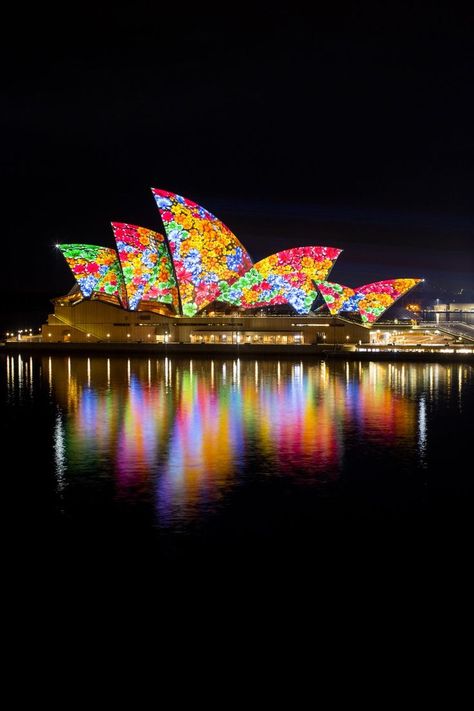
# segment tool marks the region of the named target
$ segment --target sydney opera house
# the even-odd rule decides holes
[[[396,278],[355,287],[344,286],[328,280],[342,249],[326,246],[301,246],[281,251],[254,263],[246,249],[229,228],[204,208],[188,199],[162,190],[152,189],[164,228],[163,234],[145,228],[123,223],[112,223],[117,249],[86,244],[57,244],[76,281],[68,294],[54,300],[55,310],[42,329],[43,342],[104,342],[257,344],[360,343],[369,342],[372,327],[393,303],[423,280],[416,278]]]

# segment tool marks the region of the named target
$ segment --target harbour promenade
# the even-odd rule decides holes
[[[150,344],[146,343],[66,343],[34,342],[26,341],[5,341],[0,346],[0,352],[11,355],[25,353],[47,354],[104,355],[164,356],[178,355],[229,358],[240,357],[276,357],[338,359],[361,361],[394,361],[474,363],[474,347],[470,346],[443,348],[430,347],[420,348],[410,346],[406,347],[374,346],[366,345],[362,347],[353,346],[304,344],[294,345],[239,344],[183,343]]]

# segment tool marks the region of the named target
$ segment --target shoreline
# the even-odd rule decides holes
[[[376,351],[360,351],[343,348],[335,349],[314,345],[212,344],[169,343],[165,344],[131,343],[62,343],[6,342],[0,345],[0,353],[11,354],[30,353],[42,354],[113,355],[132,355],[157,356],[178,355],[234,357],[278,357],[287,356],[301,358],[311,357],[326,360],[379,361],[396,361],[456,363],[474,364],[474,353],[462,353],[399,351],[380,350]]]

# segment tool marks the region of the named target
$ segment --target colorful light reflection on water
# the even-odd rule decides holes
[[[430,439],[430,418],[440,398],[459,412],[466,387],[473,384],[473,368],[461,365],[258,360],[207,360],[203,359],[43,357],[34,363],[32,358],[6,357],[7,399],[12,405],[45,391],[55,408],[51,437],[58,500],[66,511],[79,490],[90,488],[91,500],[98,491],[114,505],[128,506],[143,505],[150,511],[154,526],[171,527],[202,520],[223,509],[236,492],[258,482],[281,480],[302,491],[331,489],[354,467],[373,466],[374,457],[380,464],[380,477],[384,478],[384,462],[395,471],[426,468]]]

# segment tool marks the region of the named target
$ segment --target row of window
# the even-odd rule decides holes
[[[202,333],[192,333],[190,336],[191,343],[197,344],[202,343],[241,344],[276,344],[280,345],[295,344],[299,344],[303,343],[303,337],[301,333],[287,334],[274,334],[226,333],[215,333],[206,332]]]

